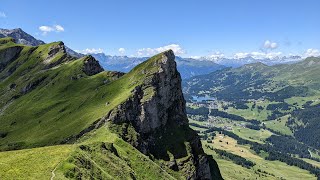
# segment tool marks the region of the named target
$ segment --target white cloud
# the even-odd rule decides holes
[[[314,49],[310,48],[311,49],[307,49],[304,54],[305,57],[313,57],[311,56],[316,57],[320,56],[320,51],[318,49]]]
[[[282,52],[271,52],[267,53],[261,52],[249,52],[251,53],[243,52],[238,52],[240,53],[235,53],[233,57],[236,59],[241,59],[251,57],[255,59],[272,59],[279,58],[282,54]]]
[[[119,48],[118,51],[120,54],[124,54],[126,50],[124,49],[126,48]]]
[[[234,56],[235,59],[241,59],[249,57],[250,53],[246,53],[240,52],[239,53],[235,53]]]
[[[225,56],[223,53],[219,52],[215,52],[215,53],[208,56],[207,57],[208,59],[215,60],[224,58]]]
[[[88,49],[80,50],[75,50],[76,52],[84,54],[90,54],[103,53],[103,49],[101,48],[96,49],[94,48],[86,48]]]
[[[55,30],[58,32],[63,32],[64,30],[64,28],[60,25],[55,25]]]
[[[183,49],[182,48],[180,45],[176,44],[171,44],[169,45],[157,48],[143,48],[138,50],[137,53],[138,56],[151,56],[162,52],[170,49],[177,55],[180,55],[185,54],[185,50]]]
[[[40,26],[39,29],[40,31],[45,32],[50,32],[55,30],[51,27],[49,26],[48,26]]]
[[[185,53],[185,51],[179,46],[181,45],[175,44],[171,44],[169,45],[157,48],[156,50],[159,52],[161,52],[171,49],[176,55],[180,55]]]
[[[63,32],[64,30],[64,28],[60,25],[56,25],[52,26],[41,26],[40,25],[39,30],[42,31],[42,35],[45,35],[50,32]]]
[[[276,42],[272,42],[268,40],[267,39],[264,43],[264,48],[267,49],[275,49],[279,46],[278,45]]]
[[[4,12],[0,12],[0,18],[6,18],[7,17],[5,13]]]

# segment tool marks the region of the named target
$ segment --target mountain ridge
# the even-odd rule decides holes
[[[90,176],[121,179],[116,173],[132,179],[145,179],[147,172],[154,176],[158,171],[139,170],[146,165],[156,170],[161,166],[163,170],[158,176],[170,176],[177,179],[204,179],[221,178],[218,168],[214,160],[203,152],[199,138],[188,126],[181,86],[181,79],[179,73],[176,69],[175,57],[172,51],[167,51],[153,57],[139,65],[127,74],[109,71],[105,71],[92,56],[87,56],[77,59],[67,54],[63,42],[55,42],[34,47],[14,43],[12,38],[0,39],[0,57],[2,70],[0,72],[0,95],[2,100],[0,104],[0,114],[2,126],[0,128],[0,149],[3,153],[21,149],[51,146],[50,151],[63,144],[62,149],[67,148],[66,152],[71,153],[57,165],[57,175],[66,178],[90,177]],[[115,163],[121,163],[115,165],[120,171],[108,166]],[[146,164],[136,158],[143,155]],[[136,154],[128,158],[123,152]],[[39,166],[44,166],[43,162],[37,162]],[[109,158],[117,160],[113,163]],[[131,165],[134,170],[128,170]],[[18,163],[14,167],[22,165]],[[137,167],[135,163],[141,163]],[[98,167],[104,167],[103,171]],[[122,173],[120,167],[124,168]],[[138,108],[137,111],[131,108]]]
[[[195,59],[189,58],[184,58],[177,56],[176,59],[178,71],[181,73],[182,79],[186,79],[197,75],[205,74],[221,69],[225,68],[225,66],[221,65],[218,64],[211,61],[200,61]],[[96,54],[90,54],[93,56],[98,60],[99,60],[103,67],[106,69],[124,72],[126,72],[130,71],[133,67],[142,62],[148,59],[148,57],[136,57],[120,56],[116,56],[106,55],[103,53],[98,53]]]
[[[32,46],[36,46],[45,44],[45,42],[41,40],[39,40],[35,38],[21,29],[22,28],[8,29],[4,29],[0,28],[0,35],[3,37],[11,37],[15,39],[18,44],[22,44]],[[65,45],[66,50],[69,55],[74,56],[78,58],[83,57],[83,55],[74,51],[68,47],[66,46]]]
[[[90,54],[95,58],[100,61],[101,65],[106,69],[115,71],[128,72],[135,66],[141,63],[150,57],[139,57],[117,56],[106,55],[103,53],[98,53],[96,54]],[[178,68],[182,75],[182,78],[185,79],[197,75],[209,73],[217,70],[225,68],[224,66],[215,63],[211,61],[206,61],[198,62],[197,60],[190,58],[185,58],[177,57]],[[17,43],[27,45],[36,46],[45,44],[46,43],[35,38],[29,34],[25,32],[20,28],[14,29],[0,29],[0,36],[5,37],[11,37],[15,39]],[[84,56],[84,55],[73,50],[65,46],[67,53],[72,56],[79,58]]]

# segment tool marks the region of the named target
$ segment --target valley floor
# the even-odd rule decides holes
[[[248,146],[238,145],[236,140],[227,136],[217,135],[211,144],[206,141],[202,141],[204,150],[207,154],[212,155],[217,162],[223,178],[227,180],[242,179],[285,179],[292,180],[311,179],[316,179],[316,177],[307,171],[293,166],[289,166],[283,162],[277,161],[269,161],[265,160],[260,156],[254,153]],[[238,155],[247,159],[257,164],[251,168],[246,168],[236,164],[232,161],[226,158],[219,155],[214,151],[208,148],[207,145],[217,149],[221,149],[234,154]]]

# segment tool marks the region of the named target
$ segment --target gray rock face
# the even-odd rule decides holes
[[[17,46],[15,46],[13,47],[7,48],[3,50],[0,50],[0,72],[12,61],[14,60],[17,55],[21,52],[22,48]]]
[[[58,45],[54,45],[49,48],[48,57],[52,57],[53,56],[59,52],[66,53],[66,50],[63,42],[59,42],[59,43]]]
[[[6,29],[0,29],[0,34],[1,34],[6,37],[11,37],[15,39],[18,44],[22,44],[32,46],[37,46],[42,44],[46,44],[43,41],[35,39],[34,37],[30,35],[25,32],[20,28],[16,28],[18,29],[10,29],[12,30]]]
[[[109,119],[111,119],[117,123],[131,121],[136,127],[138,132],[144,134],[151,132],[156,129],[167,124],[168,121],[173,121],[181,125],[187,125],[188,122],[185,110],[185,101],[183,97],[181,86],[181,78],[179,73],[176,68],[176,64],[174,60],[174,55],[172,51],[168,51],[164,53],[160,64],[156,64],[159,68],[157,73],[153,74],[150,78],[146,79],[143,85],[139,86],[134,89],[132,98],[121,105],[115,110],[111,112]]]
[[[87,56],[84,62],[83,71],[86,75],[90,75],[88,76],[94,75],[103,71],[103,69],[100,65],[98,61],[96,60],[91,56]]]
[[[59,42],[58,44],[50,46],[49,51],[47,56],[44,60],[43,62],[45,65],[45,67],[46,69],[51,68],[58,65],[62,63],[74,59],[66,53],[66,49],[63,42]],[[61,55],[62,53],[62,56],[57,56],[60,55]]]
[[[173,142],[175,138],[185,138],[185,139],[177,141],[181,146],[186,141],[190,143],[191,149],[191,156],[185,161],[177,163],[175,159],[171,160],[167,165],[169,168],[183,171],[188,179],[211,179],[211,174],[208,160],[203,151],[200,140],[196,133],[189,129],[188,125],[188,121],[185,110],[185,101],[182,93],[181,84],[181,78],[176,66],[175,57],[171,50],[163,53],[160,61],[154,64],[154,67],[158,67],[158,71],[148,77],[142,85],[137,87],[133,90],[131,98],[112,111],[110,113],[106,118],[116,124],[127,123],[132,124],[138,134],[138,141],[132,141],[128,140],[132,145],[136,147],[145,154],[151,154],[160,158],[167,158],[166,155],[162,155],[159,149],[166,151],[166,146],[172,146],[168,139],[171,138]],[[174,135],[169,135],[176,132],[183,132],[185,137],[174,137]],[[175,158],[184,157],[181,152],[174,154]],[[191,168],[186,164],[191,163],[196,168]],[[167,139],[161,140],[162,136]]]

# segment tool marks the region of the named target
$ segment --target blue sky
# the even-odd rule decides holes
[[[234,0],[193,0],[175,1],[164,0],[158,1],[126,0],[93,0],[89,1],[61,0],[50,1],[30,0],[1,0],[0,7],[0,28],[21,28],[32,35],[47,42],[63,40],[71,49],[97,52],[102,51],[108,54],[143,56],[152,54],[167,48],[173,48],[177,54],[185,57],[196,56],[228,57],[243,56],[250,54],[265,56],[287,55],[291,54],[304,55],[309,48],[309,53],[319,54],[320,44],[320,13],[319,9],[320,4],[319,0]]]

